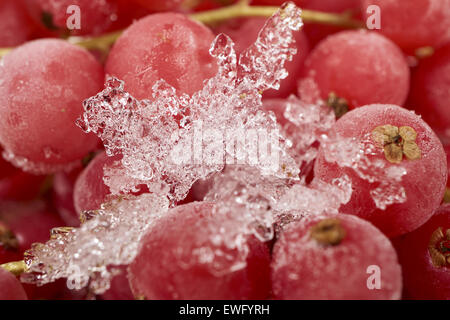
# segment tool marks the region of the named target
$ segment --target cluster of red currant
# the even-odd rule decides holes
[[[223,33],[232,39],[238,56],[254,43],[266,20],[285,0],[226,1],[206,0],[100,0],[0,0],[0,136],[0,263],[0,299],[252,299],[450,299],[450,206],[445,204],[450,154],[450,116],[446,109],[450,96],[450,0],[294,0],[295,4],[304,10],[304,27],[294,35],[297,55],[285,65],[288,75],[281,78],[280,90],[271,89],[261,94],[264,112],[269,112],[294,145],[302,127],[294,124],[289,116],[294,94],[299,101],[333,110],[336,120],[327,132],[320,132],[308,147],[315,151],[309,164],[299,164],[300,175],[288,183],[309,187],[324,184],[333,185],[345,177],[351,184],[351,194],[336,213],[332,210],[278,220],[273,241],[263,242],[256,236],[247,234],[238,240],[247,250],[243,264],[236,264],[242,252],[214,238],[229,222],[226,215],[216,214],[219,205],[206,196],[212,186],[206,180],[193,185],[185,200],[174,202],[167,213],[151,226],[140,242],[140,249],[132,264],[118,266],[122,272],[112,280],[109,290],[100,295],[94,295],[87,289],[69,290],[64,279],[40,287],[21,283],[16,276],[23,271],[15,269],[27,250],[47,241],[52,227],[80,227],[79,217],[125,195],[116,195],[105,181],[105,171],[114,169],[122,159],[122,154],[110,155],[94,133],[85,133],[75,124],[83,112],[83,101],[101,92],[106,78],[112,76],[124,81],[126,91],[139,100],[153,100],[157,81],[163,79],[181,94],[194,95],[218,72],[218,64],[209,51],[216,35]],[[379,6],[382,27],[376,31],[364,28],[369,5]],[[70,4],[80,7],[80,29],[67,28],[67,8]],[[343,159],[346,141],[371,145],[351,159]],[[146,184],[141,184],[128,193],[135,197],[152,192]],[[339,150],[323,136],[340,138]],[[233,265],[232,271],[221,272],[220,265]],[[300,115],[297,121],[306,121],[307,115]]]

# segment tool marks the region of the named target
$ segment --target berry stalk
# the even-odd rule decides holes
[[[23,260],[21,260],[19,261],[10,262],[3,264],[1,264],[0,267],[10,272],[16,276],[17,276],[26,271],[27,266]]]
[[[247,17],[270,17],[280,8],[276,6],[250,6],[247,1],[241,1],[233,5],[217,9],[192,14],[189,16],[193,19],[208,25],[214,24],[234,18]],[[301,17],[305,23],[314,23],[338,26],[351,29],[360,28],[365,27],[361,21],[353,19],[347,14],[336,14],[310,10],[302,10]],[[99,50],[102,52],[108,52],[109,48],[117,39],[122,34],[123,30],[118,31],[106,34],[96,37],[69,37],[67,41],[80,46],[86,49],[95,50]],[[0,58],[1,58],[14,48],[0,48]]]

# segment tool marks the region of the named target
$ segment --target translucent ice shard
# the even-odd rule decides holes
[[[102,206],[99,210],[85,213],[86,221],[78,228],[59,228],[53,229],[51,239],[45,244],[35,243],[25,255],[25,259],[28,269],[27,273],[22,274],[22,281],[40,285],[54,281],[59,278],[67,278],[69,283],[75,288],[79,289],[88,285],[95,293],[101,293],[109,288],[109,280],[114,274],[113,270],[106,266],[115,265],[129,264],[134,258],[137,253],[139,242],[146,229],[168,210],[168,200],[151,194],[145,194],[138,197],[120,198]]]
[[[265,100],[263,105],[264,109],[274,112],[278,122],[280,123],[282,135],[286,138],[286,142],[290,146],[289,153],[296,161],[300,166],[302,179],[306,178],[312,169],[314,159],[316,158],[320,142],[328,133],[335,122],[335,118],[334,111],[318,99],[300,99],[292,95],[287,99],[273,99]]]

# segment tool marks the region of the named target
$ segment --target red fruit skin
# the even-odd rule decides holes
[[[201,248],[215,249],[211,242],[211,225],[223,223],[212,213],[213,203],[195,202],[176,207],[165,217],[156,224],[141,241],[141,250],[129,268],[129,276],[131,287],[135,297],[144,297],[151,300],[157,299],[191,299],[198,300],[237,299],[265,299],[269,294],[269,266],[270,258],[267,245],[253,238],[248,238],[249,251],[246,267],[233,272],[228,272],[222,275],[212,272],[212,263],[185,263],[192,259],[193,250]],[[224,251],[233,257],[236,252],[222,246],[218,248]]]
[[[4,269],[0,267],[0,300],[28,300],[26,293],[21,284],[14,275]]]
[[[368,222],[351,215],[341,214],[337,215],[325,215],[312,217],[289,224],[274,245],[271,267],[272,287],[275,299],[292,300],[350,300],[354,299],[361,300],[400,299],[402,287],[401,277],[401,268],[398,263],[396,253],[389,240],[376,228]],[[310,228],[325,218],[334,218],[339,220],[346,233],[341,243],[334,246],[323,247],[310,237]],[[380,267],[381,289],[369,289],[367,283],[372,273],[367,273],[367,268],[374,265]]]
[[[187,2],[184,0],[132,0],[132,1],[137,3],[142,6],[154,12],[169,11],[178,11],[182,8],[183,2]]]
[[[215,75],[217,71],[217,63],[209,54],[209,49],[214,37],[211,31],[203,25],[188,18],[182,14],[170,13],[151,14],[137,21],[128,28],[115,43],[109,54],[106,64],[106,73],[125,81],[125,89],[138,99],[152,98],[152,87],[156,81],[163,79],[182,93],[192,94],[203,87],[203,81]]]
[[[235,43],[235,50],[238,55],[253,44],[256,40],[260,30],[262,29],[267,19],[255,17],[254,18],[236,19],[227,21],[214,30],[215,34],[223,33],[229,36]],[[285,98],[296,90],[296,81],[302,70],[304,62],[309,52],[309,43],[302,29],[301,31],[295,33],[295,37],[297,53],[293,58],[292,61],[287,62],[285,67],[289,74],[287,78],[283,79],[280,84],[280,89],[278,90],[271,89],[265,92],[263,96],[265,98]]]
[[[322,99],[326,100],[331,92],[346,100],[352,108],[374,103],[385,103],[403,105],[407,97],[409,86],[409,69],[404,55],[395,44],[383,36],[373,32],[357,30],[339,32],[328,37],[317,45],[307,57],[300,81],[312,79],[317,83]],[[383,51],[383,55],[378,54]]]
[[[64,289],[65,283],[62,279],[42,286],[37,286],[33,284],[24,283],[22,284],[27,295],[30,300],[55,300],[61,294]]]
[[[394,237],[415,230],[428,220],[441,203],[447,180],[447,169],[446,156],[441,143],[438,138],[428,125],[418,116],[411,111],[392,105],[369,105],[351,111],[338,120],[330,133],[349,138],[354,137],[360,142],[366,134],[370,134],[378,126],[389,124],[396,126],[411,126],[417,133],[416,143],[421,151],[421,158],[417,160],[408,160],[404,157],[400,165],[408,172],[402,178],[401,184],[404,188],[407,198],[404,203],[397,203],[390,205],[384,210],[378,209],[369,192],[375,186],[360,178],[352,169],[339,167],[336,163],[327,162],[324,157],[327,150],[321,145],[315,164],[314,177],[329,182],[333,179],[347,174],[352,182],[353,193],[349,202],[341,206],[340,211],[358,216],[371,222],[380,229],[389,237]],[[389,163],[385,158],[383,148],[379,147],[375,150],[374,159],[381,159]]]
[[[150,11],[138,4],[136,4],[129,0],[116,0],[117,6],[117,10],[115,14],[115,18],[108,30],[109,31],[113,31],[123,29],[127,27],[136,20],[148,15]]]
[[[11,151],[17,156],[24,157],[34,163],[49,166],[70,164],[83,158],[87,153],[95,148],[98,138],[92,134],[86,134],[76,126],[75,122],[82,112],[82,101],[95,94],[102,89],[104,77],[102,66],[85,50],[62,40],[48,39],[42,39],[29,42],[15,49],[3,58],[0,68],[0,142],[5,150]]]
[[[74,187],[73,196],[74,206],[78,215],[87,210],[95,210],[99,209],[101,205],[108,200],[108,198],[111,194],[110,188],[104,183],[104,169],[110,167],[121,165],[119,161],[123,157],[120,155],[109,157],[104,150],[95,157],[77,178]],[[149,191],[146,185],[137,186],[138,191],[130,193],[137,196],[143,193],[148,193]]]
[[[53,184],[52,201],[53,205],[58,212],[60,216],[67,226],[79,227],[80,223],[79,215],[76,210],[74,204],[73,196],[74,192],[74,186],[76,181],[82,170],[82,168],[78,168],[69,173],[61,172],[55,174],[53,178]]]
[[[200,201],[204,200],[205,197],[211,188],[212,187],[212,183],[211,179],[198,179],[192,186],[187,196],[193,199],[193,201]]]
[[[109,187],[105,185],[103,178],[104,176],[104,167],[113,164],[115,161],[120,160],[120,156],[108,157],[105,152],[102,152],[95,157],[83,171],[79,175],[74,185],[73,198],[75,210],[79,214],[86,210],[95,210],[99,209],[101,204],[105,202],[106,197],[111,193]]]
[[[0,0],[0,30],[3,30],[0,34],[0,47],[11,47],[19,45],[30,39],[31,36],[34,30],[34,26],[30,19],[25,12],[24,7],[20,0]]]
[[[21,259],[22,259],[22,257],[17,250],[13,249],[5,248],[5,247],[0,241],[0,264],[3,264],[8,262],[17,261]]]
[[[420,61],[418,68],[413,72],[411,82],[411,92],[409,101],[414,110],[424,118],[424,119],[446,143],[450,143],[450,115],[448,111],[448,101],[450,101],[450,44],[449,44],[438,50],[430,57]]]
[[[418,229],[412,232],[392,240],[397,251],[403,272],[404,280],[404,298],[409,299],[417,299],[450,300],[450,269],[449,265],[438,268],[433,265],[428,249],[428,247],[432,233],[441,226],[445,230],[450,229],[450,204],[445,204],[439,208],[428,222]]]
[[[450,145],[444,145],[444,149],[447,157],[447,162],[448,174],[447,183],[447,187],[450,187]]]
[[[30,200],[37,197],[42,190],[46,177],[26,173],[15,167],[5,160],[0,155],[0,200],[6,201],[15,200],[19,201],[24,200]],[[0,147],[0,153],[3,151]]]
[[[119,266],[121,273],[113,278],[111,282],[110,287],[107,291],[99,297],[103,300],[134,300],[134,297],[131,291],[129,283],[128,276],[127,266]]]
[[[369,5],[375,5],[379,6],[381,15],[381,29],[377,31],[388,37],[403,49],[410,52],[414,52],[414,49],[427,46],[437,47],[449,41],[450,39],[450,0],[418,0],[410,1],[406,4],[401,1],[395,0],[361,0],[361,10],[364,16],[364,22],[368,17],[367,9]]]

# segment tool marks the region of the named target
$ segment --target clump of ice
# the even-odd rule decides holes
[[[304,178],[309,172],[307,171],[312,169],[312,164],[316,157],[321,140],[324,139],[336,121],[333,110],[327,106],[321,101],[317,100],[313,101],[304,98],[300,99],[294,96],[290,96],[286,102],[286,107],[284,111],[284,117],[289,121],[283,127],[283,133],[292,144],[291,153],[295,159],[300,165],[303,170],[302,175]]]
[[[146,229],[168,210],[169,204],[168,199],[151,194],[145,194],[138,197],[119,198],[103,205],[99,210],[85,212],[86,221],[78,228],[57,228],[52,230],[52,238],[44,244],[35,243],[30,250],[26,252],[25,259],[28,269],[27,273],[22,274],[21,281],[35,283],[40,285],[57,280],[59,278],[67,278],[77,290],[88,285],[95,293],[101,293],[109,288],[109,280],[114,274],[112,269],[106,267],[110,265],[119,265],[131,263],[137,253],[139,242]]]
[[[248,234],[253,234],[262,241],[267,241],[272,239],[274,232],[274,228],[283,224],[284,219],[286,223],[308,215],[314,215],[326,213],[330,214],[337,213],[340,206],[350,200],[352,191],[350,179],[346,176],[334,180],[330,185],[319,180],[314,180],[308,185],[295,179],[286,179],[263,176],[256,169],[246,166],[226,167],[223,172],[212,177],[210,181],[210,189],[204,200],[216,202],[223,211],[231,211],[238,212],[242,220],[241,224]]]
[[[221,171],[227,159],[234,159],[236,163],[245,163],[252,166],[257,166],[267,174],[282,176],[298,174],[298,168],[293,158],[288,155],[277,127],[275,120],[261,111],[261,93],[265,90],[279,87],[279,81],[288,75],[283,65],[297,52],[294,43],[293,32],[302,26],[299,9],[291,3],[285,5],[268,21],[261,31],[256,42],[243,53],[237,62],[233,41],[224,34],[219,34],[211,46],[210,53],[218,60],[219,70],[217,75],[206,82],[204,88],[191,96],[180,94],[163,80],[158,81],[153,88],[153,99],[139,101],[124,91],[123,82],[113,78],[108,80],[106,89],[97,95],[85,101],[83,118],[77,123],[87,132],[93,132],[101,138],[109,155],[122,154],[123,175],[130,182],[131,177],[138,184],[146,184],[151,192],[168,195],[173,200],[183,199],[195,181],[213,172]],[[265,166],[253,148],[260,130],[264,130],[271,139],[278,142],[271,145],[272,154],[276,154],[278,166]],[[221,142],[236,132],[253,133],[252,137],[247,137],[237,152],[234,144],[225,144]],[[132,186],[128,183],[124,185],[110,185],[112,190],[128,191]],[[116,176],[121,174],[116,170]]]

